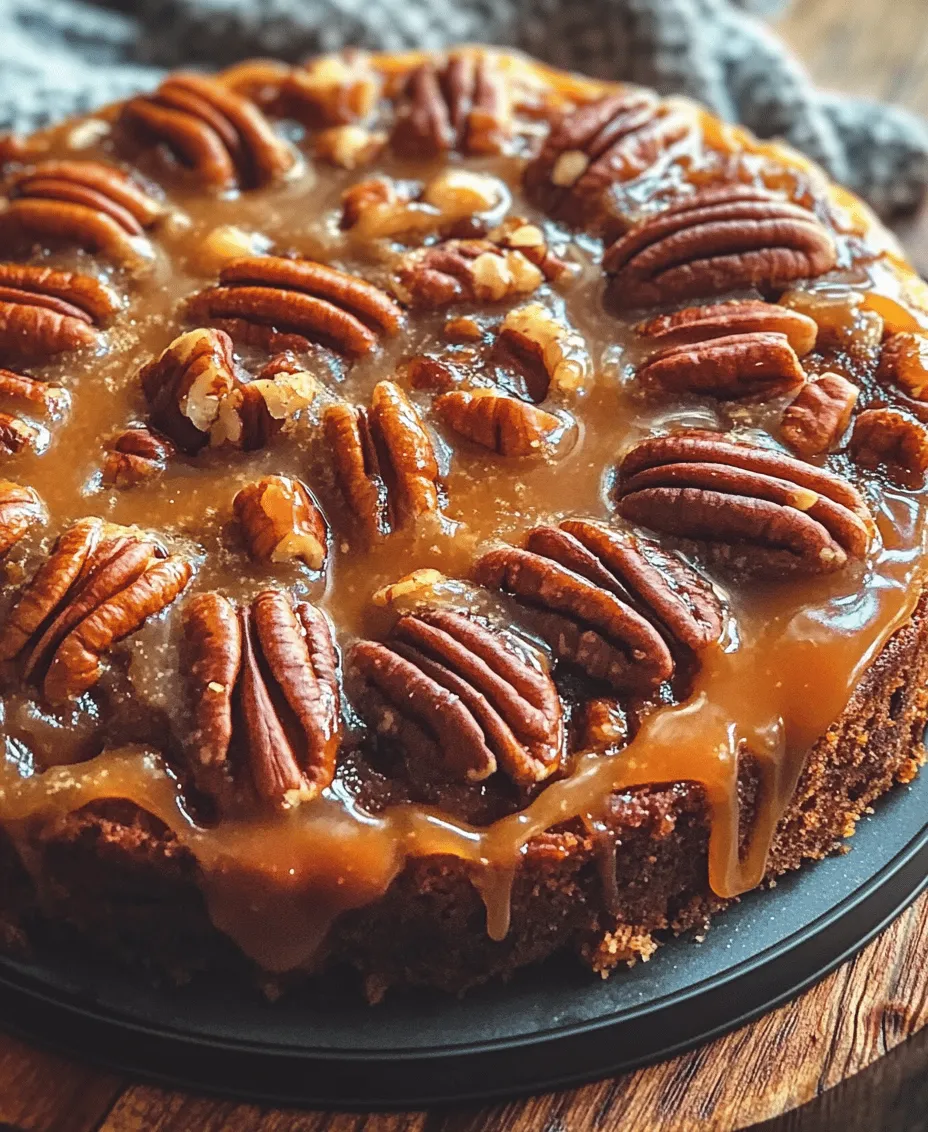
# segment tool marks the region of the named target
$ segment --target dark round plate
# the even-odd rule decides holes
[[[300,992],[271,1005],[257,995],[200,982],[177,991],[150,987],[136,975],[81,958],[46,963],[0,962],[0,1025],[124,1072],[183,1086],[281,1103],[347,1107],[415,1106],[545,1090],[602,1076],[670,1056],[731,1029],[799,993],[859,949],[921,892],[928,881],[928,774],[911,786],[894,791],[858,828],[851,854],[833,857],[781,880],[773,890],[751,894],[719,917],[702,943],[686,937],[669,942],[652,960],[604,982],[563,959],[523,973],[506,986],[487,987],[459,1001],[438,993],[398,996],[373,1009],[351,998],[322,1003]]]

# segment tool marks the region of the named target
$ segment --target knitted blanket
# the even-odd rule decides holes
[[[816,90],[798,61],[759,18],[783,6],[784,0],[146,0],[140,4],[127,0],[0,0],[0,127],[27,130],[154,85],[164,69],[180,65],[218,67],[257,53],[291,60],[350,44],[373,49],[437,48],[458,42],[483,42],[518,47],[553,64],[600,77],[619,78],[694,97],[725,118],[742,122],[761,136],[780,136],[821,163],[834,178],[858,192],[885,215],[916,206],[928,183],[928,124],[902,109]]]

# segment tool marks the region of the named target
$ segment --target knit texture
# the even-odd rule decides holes
[[[149,0],[144,4],[114,0],[105,6],[79,0],[0,0],[0,128],[31,129],[153,85],[166,68],[181,66],[219,67],[253,54],[271,55],[290,60],[351,44],[376,50],[433,49],[460,42],[483,42],[518,47],[550,63],[599,77],[625,79],[698,99],[726,120],[741,121],[761,137],[780,136],[822,164],[834,178],[858,192],[884,215],[915,207],[928,184],[928,125],[902,109],[816,90],[801,65],[759,18],[782,7],[784,0]]]

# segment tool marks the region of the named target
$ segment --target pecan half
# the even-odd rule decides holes
[[[849,445],[850,454],[858,464],[868,468],[886,467],[891,476],[910,488],[923,485],[928,467],[928,431],[920,421],[905,411],[889,407],[867,409],[860,413],[855,422]]]
[[[860,559],[866,555],[874,529],[872,517],[860,494],[842,478],[780,453],[700,431],[686,431],[645,440],[630,451],[621,464],[617,493],[619,513],[632,522],[701,544],[717,564],[737,572],[774,576],[792,573],[820,574],[842,569],[850,559]]]
[[[481,782],[499,769],[516,783],[527,785],[545,780],[559,767],[564,745],[563,715],[558,693],[539,656],[522,642],[517,650],[513,641],[462,614],[447,610],[426,610],[399,618],[386,644],[362,640],[351,649],[350,660],[353,670],[380,695],[381,709],[367,712],[378,734],[402,737],[404,728],[410,721],[428,735],[449,778],[459,781]]]
[[[707,395],[722,399],[737,399],[749,397],[771,397],[786,393],[802,385],[807,377],[785,333],[754,332],[715,338],[699,344],[671,346],[660,352],[638,370],[637,377],[644,386],[656,387],[669,393]]]
[[[438,516],[440,509],[439,470],[433,444],[416,410],[399,386],[389,381],[381,381],[374,387],[370,410],[343,404],[331,406],[324,416],[325,436],[331,451],[336,478],[348,506],[358,524],[370,539],[413,526],[424,516]]]
[[[143,425],[134,425],[115,437],[105,456],[102,471],[102,483],[120,488],[128,488],[151,480],[161,475],[176,451],[170,440],[159,435]]]
[[[638,324],[635,329],[638,334],[662,347],[701,343],[713,339],[759,332],[785,334],[797,356],[803,357],[815,348],[818,326],[811,317],[786,307],[757,300],[733,300],[725,302],[688,308],[669,314],[664,314]]]
[[[900,332],[892,335],[884,342],[877,376],[879,380],[896,385],[914,399],[921,401],[928,400],[928,334],[917,332]]]
[[[46,521],[47,515],[45,507],[39,495],[33,488],[8,481],[0,481],[0,556],[4,555],[25,536],[32,527]]]
[[[838,445],[849,424],[859,393],[858,388],[840,374],[826,372],[805,384],[785,411],[781,423],[781,435],[790,448],[801,456],[808,458],[827,453]]]
[[[51,240],[72,244],[92,252],[100,252],[122,263],[136,265],[151,252],[144,235],[145,230],[153,225],[163,213],[162,207],[120,170],[96,161],[52,160],[42,162],[12,179],[9,205],[0,215],[0,235],[17,238]]]
[[[818,276],[832,269],[838,260],[834,239],[813,213],[760,188],[734,185],[700,191],[631,229],[608,248],[603,258],[603,267],[611,277],[608,294],[619,309],[633,309],[750,288],[765,292],[781,290],[794,280]]]
[[[0,659],[11,660],[31,644],[25,663],[25,677],[41,684],[45,698],[55,706],[77,697],[94,685],[103,673],[103,658],[115,643],[138,629],[151,617],[165,609],[185,588],[193,573],[191,564],[179,557],[167,555],[157,542],[133,529],[115,526],[96,518],[79,521],[60,537],[54,549],[13,606],[0,633]]]
[[[317,571],[324,569],[327,555],[328,531],[325,517],[309,489],[300,481],[272,474],[242,488],[234,497],[233,508],[251,557],[260,562],[284,562],[299,558],[310,570]]]
[[[401,309],[385,292],[358,277],[313,261],[264,256],[239,258],[225,265],[220,272],[220,285],[193,296],[188,303],[188,313],[194,320],[220,321],[235,339],[245,331],[245,341],[253,341],[247,331],[255,327],[265,335],[263,345],[274,349],[275,334],[293,335],[304,347],[311,342],[329,346],[349,357],[359,357],[374,351],[381,335],[394,336],[404,323]]]
[[[646,90],[616,93],[568,113],[552,127],[537,157],[526,165],[523,185],[529,198],[552,217],[570,225],[601,232],[614,226],[616,217],[608,202],[608,191],[615,183],[628,181],[643,174],[671,147],[695,134],[696,119],[692,110],[670,101],[662,101]]]
[[[453,54],[441,68],[431,61],[418,65],[409,75],[396,105],[396,119],[390,139],[393,149],[402,156],[416,158],[435,157],[452,150],[467,154],[497,154],[505,152],[514,132],[512,94],[505,76],[490,53],[468,51]]]
[[[253,381],[241,381],[235,369],[230,338],[221,330],[202,328],[180,335],[157,359],[141,368],[139,378],[151,411],[151,422],[186,452],[194,454],[206,446],[227,446],[251,450],[259,448],[290,426],[298,413],[312,402],[317,389],[314,377],[294,365],[274,366],[271,362]]]
[[[452,391],[438,397],[432,405],[438,417],[453,430],[470,440],[503,456],[520,457],[553,454],[566,430],[565,422],[535,405],[492,389],[476,389],[469,391]]]
[[[120,303],[114,292],[93,277],[39,266],[0,263],[0,353],[17,357],[39,358],[99,343],[101,329],[119,309]]]
[[[248,606],[237,608],[220,593],[199,594],[186,605],[184,617],[188,680],[196,724],[188,746],[193,775],[200,788],[227,810],[256,800],[282,808],[313,799],[333,781],[341,729],[338,657],[330,625],[324,614],[308,603],[293,604],[288,594],[266,589]]]
[[[124,104],[118,119],[119,128],[136,143],[145,146],[165,146],[181,166],[191,170],[200,182],[220,190],[259,188],[280,179],[294,166],[295,157],[288,145],[276,135],[265,117],[254,103],[229,89],[217,80],[193,74],[170,75],[152,95],[134,97]]]

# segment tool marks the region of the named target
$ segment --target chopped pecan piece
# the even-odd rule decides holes
[[[344,125],[327,128],[316,134],[313,140],[313,155],[317,161],[325,161],[344,169],[353,170],[370,164],[382,151],[387,139],[385,133],[354,125]]]
[[[98,682],[103,670],[103,658],[113,645],[167,607],[184,590],[193,572],[190,562],[176,556],[168,556],[157,542],[133,529],[114,526],[96,518],[79,521],[60,537],[52,553],[24,589],[7,618],[0,635],[0,659],[11,660],[32,644],[25,662],[25,677],[41,684],[45,698],[56,706],[79,696]]]
[[[416,237],[421,239],[432,233],[461,235],[462,224],[471,230],[484,228],[485,215],[498,208],[506,199],[505,185],[491,174],[450,167],[435,175],[422,187],[417,189],[409,183],[378,177],[354,185],[345,192],[340,226],[361,241],[384,238]]]
[[[217,80],[200,75],[179,73],[168,77],[153,94],[132,98],[122,106],[118,122],[122,132],[143,146],[164,145],[180,165],[192,170],[199,181],[219,190],[259,188],[280,179],[293,167],[295,158],[289,146],[277,136],[258,107]]]
[[[108,287],[89,276],[38,266],[0,263],[0,353],[27,358],[40,358],[98,343],[101,329],[120,307],[119,299]]]
[[[397,384],[382,380],[374,387],[370,410],[342,404],[328,408],[324,418],[325,435],[331,451],[336,478],[350,510],[367,537],[372,539],[415,524],[424,516],[438,516],[440,508],[439,471],[433,444],[415,408]]]
[[[396,118],[391,137],[392,147],[402,156],[414,158],[435,157],[452,150],[467,154],[497,154],[505,151],[513,133],[512,93],[506,78],[491,54],[483,51],[464,51],[452,55],[440,69],[432,62],[424,62],[410,73],[397,104]]]
[[[58,418],[66,412],[70,403],[70,396],[62,386],[41,381],[27,375],[0,368],[0,400],[11,402],[16,408],[33,406],[48,417]],[[15,453],[27,448],[40,453],[46,448],[49,441],[48,429],[20,417],[18,410],[16,415],[6,412],[0,412],[0,451]]]
[[[806,375],[785,333],[753,332],[715,338],[703,343],[672,346],[660,352],[639,369],[637,375],[642,385],[660,388],[668,393],[706,395],[722,399],[737,399],[749,397],[772,397],[794,390],[805,382]]]
[[[488,239],[452,240],[407,253],[397,271],[394,288],[400,299],[413,308],[435,309],[459,302],[498,302],[511,298],[529,295],[545,281],[542,271],[518,249],[504,250]]]
[[[284,562],[299,559],[314,572],[324,569],[327,554],[328,532],[325,518],[309,489],[300,481],[272,474],[242,488],[233,499],[233,509],[240,525],[250,556],[260,562]]]
[[[801,456],[808,458],[828,453],[839,443],[849,424],[859,393],[858,388],[840,374],[827,372],[806,383],[784,413],[781,425],[781,435],[790,448]]]
[[[367,118],[375,108],[383,84],[382,77],[370,64],[369,58],[363,51],[350,50],[318,56],[288,71],[279,88],[279,98],[283,112],[301,122],[312,130],[349,125]]]
[[[120,488],[132,487],[160,476],[175,454],[174,445],[166,438],[159,435],[143,425],[135,425],[122,432],[114,439],[105,456],[102,471],[102,483]]]
[[[719,435],[695,431],[685,431],[643,441],[629,452],[621,466],[617,494],[619,511],[628,521],[703,545],[715,562],[736,572],[774,576],[786,574],[822,574],[842,569],[850,559],[864,558],[874,531],[873,519],[861,495],[842,478],[778,452],[728,440]]]
[[[668,149],[695,134],[696,119],[692,110],[671,101],[662,101],[648,91],[632,91],[613,94],[568,113],[552,127],[537,157],[526,166],[523,181],[528,198],[554,218],[570,225],[602,232],[614,227],[616,219],[607,196],[612,185],[634,179],[648,170]]]
[[[295,416],[313,400],[316,390],[315,379],[297,366],[269,364],[255,379],[246,383],[239,378],[234,364],[231,339],[223,331],[203,328],[179,336],[157,359],[143,367],[139,375],[154,425],[172,439],[182,451],[194,454],[206,446],[228,446],[251,450],[260,448],[293,423]]]
[[[700,191],[631,229],[607,249],[602,264],[610,276],[609,295],[619,309],[633,309],[750,288],[767,292],[781,290],[794,280],[819,276],[835,267],[837,255],[834,239],[812,212],[782,199],[765,190],[740,184]]]
[[[253,341],[247,330],[257,327],[267,347],[274,348],[277,334],[291,335],[304,346],[313,343],[329,346],[350,357],[359,357],[374,351],[381,335],[396,335],[404,322],[401,309],[383,290],[355,276],[313,261],[266,256],[236,258],[221,269],[219,286],[201,292],[188,301],[188,313],[192,319],[219,322],[235,339],[243,334],[246,341]]]
[[[73,244],[92,252],[100,252],[122,263],[136,265],[151,252],[143,233],[162,215],[163,208],[120,170],[96,161],[57,160],[42,162],[12,179],[9,205],[0,215],[0,234],[29,240],[46,239]]]
[[[194,709],[195,726],[189,745],[192,772],[199,787],[227,810],[249,804],[253,799],[280,808],[313,799],[333,781],[341,729],[338,657],[330,625],[325,615],[308,603],[293,604],[288,594],[266,589],[248,606],[238,608],[218,592],[196,595],[183,611],[188,680]]]
[[[714,339],[759,332],[785,334],[797,356],[803,357],[815,348],[818,326],[812,318],[786,307],[757,300],[734,300],[708,305],[688,308],[669,314],[664,314],[638,324],[635,328],[637,333],[663,347],[696,344]]]
[[[505,456],[518,457],[553,454],[566,430],[565,422],[535,405],[492,389],[475,389],[470,391],[459,390],[445,393],[436,399],[433,407],[439,418],[455,431],[475,443]]]
[[[582,336],[566,323],[560,320],[539,303],[532,303],[510,311],[502,323],[496,346],[528,362],[541,366],[546,377],[548,392],[575,393],[582,390],[592,377],[593,365]]]
[[[0,556],[4,555],[25,536],[32,527],[45,521],[47,516],[44,504],[35,489],[8,481],[0,481]]]
[[[885,467],[895,478],[909,488],[923,485],[928,467],[928,431],[920,421],[907,412],[891,407],[867,409],[856,418],[849,446],[850,453],[856,462],[867,468]]]
[[[539,656],[525,643],[512,640],[459,613],[448,610],[424,610],[414,615],[405,615],[395,624],[387,644],[362,640],[351,649],[350,662],[355,672],[379,694],[380,703],[366,711],[378,734],[400,737],[410,722],[426,733],[451,780],[482,782],[498,769],[518,784],[529,785],[547,779],[559,766],[564,744],[563,714],[558,693]]]
[[[917,332],[900,332],[890,336],[883,346],[877,378],[884,382],[895,384],[915,400],[922,401],[928,400],[928,334]]]

